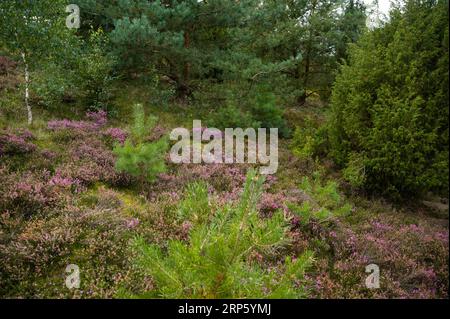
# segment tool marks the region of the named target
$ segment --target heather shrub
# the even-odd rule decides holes
[[[124,185],[129,183],[130,178],[124,174],[117,173],[115,169],[115,158],[114,154],[110,148],[115,144],[123,141],[127,133],[119,128],[105,128],[107,121],[107,113],[101,110],[99,111],[86,113],[86,120],[79,121],[71,120],[55,120],[48,122],[48,127],[52,132],[52,139],[59,144],[66,144],[66,150],[63,162],[55,169],[58,182],[72,183],[71,188],[77,191],[83,190],[86,187],[98,182],[104,182],[115,185]]]
[[[191,165],[184,165],[179,168],[179,179],[187,181],[194,180],[200,180],[208,183],[208,185],[218,192],[235,192],[241,189],[242,184],[245,180],[245,169],[243,165],[210,164],[193,164]]]
[[[9,173],[4,167],[0,172],[2,172],[2,178],[0,184],[0,211],[10,211],[18,215],[26,217],[30,217],[38,213],[47,212],[57,206],[61,197],[53,185],[48,182],[49,172],[40,172],[41,178],[39,178],[35,175],[28,172],[22,174],[18,173]]]
[[[8,131],[0,131],[0,157],[4,155],[12,155],[25,154],[30,153],[36,150],[36,146],[31,142],[34,138],[31,132],[25,130],[16,134]]]
[[[0,236],[0,266],[2,270],[0,274],[0,295],[9,297],[36,298],[111,298],[122,282],[127,279],[130,268],[128,257],[127,243],[135,229],[128,227],[128,218],[121,214],[121,205],[102,206],[105,200],[101,199],[99,204],[91,207],[82,206],[78,207],[70,206],[44,218],[31,220],[25,223],[23,221],[20,227],[14,226],[9,229],[8,236]],[[76,264],[80,267],[81,275],[81,289],[69,290],[64,286],[65,269],[68,264]],[[1,215],[0,223],[8,222],[7,216]]]
[[[131,131],[131,136],[129,136],[123,145],[116,145],[113,150],[117,158],[115,167],[118,172],[125,172],[133,176],[152,183],[156,178],[158,174],[164,172],[166,168],[164,160],[166,151],[168,146],[167,140],[163,138],[155,142],[145,142],[146,135],[150,133],[156,122],[156,118],[152,117],[146,118],[142,105],[136,103],[133,114],[134,122]]]
[[[269,217],[278,212],[278,211],[282,211],[284,213],[288,213],[287,201],[288,203],[288,197],[283,194],[277,193],[276,194],[264,192],[261,197],[261,199],[258,204],[258,210],[261,216],[265,217]]]
[[[318,276],[314,279],[316,283],[314,290],[318,297],[325,298],[446,298],[448,293],[448,229],[439,228],[434,225],[406,224],[396,218],[381,215],[366,222],[357,228],[346,223],[338,223],[326,241],[333,249],[333,262],[330,270],[330,263],[324,260],[317,263]],[[380,268],[380,289],[366,289],[365,284],[365,267],[372,263],[377,264]]]
[[[128,133],[120,128],[112,127],[113,128],[109,128],[103,132],[103,135],[106,139],[106,143],[111,146],[112,146],[116,143],[118,143],[123,144],[125,141],[128,135]]]
[[[86,117],[89,121],[78,121],[65,119],[61,120],[53,120],[48,122],[47,125],[48,129],[52,131],[66,130],[70,130],[84,132],[86,133],[91,132],[89,133],[97,132],[101,128],[107,123],[107,113],[102,110],[94,112],[87,112]]]
[[[173,298],[243,298],[247,297],[258,298],[268,297],[277,298],[291,298],[304,297],[306,292],[302,287],[296,285],[296,280],[301,279],[306,269],[310,265],[312,256],[308,251],[296,258],[286,257],[278,269],[263,264],[263,259],[267,262],[276,256],[289,242],[287,225],[281,213],[274,215],[270,218],[262,219],[258,216],[257,205],[262,192],[263,179],[252,170],[248,173],[243,193],[238,203],[233,206],[227,205],[218,209],[209,221],[200,221],[190,229],[188,243],[177,240],[168,241],[167,251],[162,251],[159,246],[147,244],[143,238],[137,238],[133,245],[138,255],[137,264],[153,278],[156,287],[151,291],[146,292],[145,296]],[[200,187],[196,190],[204,194],[204,190]],[[258,260],[255,256],[262,256]]]
[[[449,162],[448,117],[448,4],[444,1],[425,2],[417,1],[407,1],[403,12],[394,11],[389,22],[378,30],[365,34],[357,45],[351,46],[349,63],[343,65],[335,83],[331,100],[332,114],[330,128],[331,153],[337,163],[347,170],[346,175],[369,190],[393,195],[426,193],[428,191],[438,191],[444,194],[448,193]],[[361,169],[365,170],[364,179],[353,175]],[[355,168],[355,158],[359,161]]]
[[[121,179],[126,179],[126,176],[122,176],[115,171],[114,166],[114,157],[111,151],[107,150],[97,151],[94,153],[83,153],[77,152],[74,155],[73,159],[79,159],[78,161],[72,162],[67,162],[60,165],[56,168],[56,175],[64,179],[72,181],[76,181],[77,190],[82,190],[84,187],[92,185],[98,182],[104,182],[112,184],[121,183]]]

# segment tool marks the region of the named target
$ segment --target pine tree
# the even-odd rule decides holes
[[[166,168],[164,160],[168,146],[167,140],[162,138],[154,142],[146,142],[145,138],[150,134],[157,121],[157,117],[146,117],[142,104],[135,104],[133,113],[134,123],[131,131],[131,135],[126,139],[124,145],[117,144],[113,150],[117,157],[115,166],[118,172],[126,172],[131,175],[140,179],[142,181],[153,182],[156,178],[158,174],[164,172]]]
[[[171,240],[164,251],[156,245],[148,245],[143,238],[138,238],[133,245],[138,255],[137,264],[146,273],[152,276],[156,285],[155,290],[147,292],[142,296],[164,298],[292,298],[305,297],[306,291],[300,286],[296,286],[295,281],[303,278],[305,271],[312,261],[312,254],[307,251],[296,258],[286,257],[280,270],[264,265],[264,257],[268,261],[272,258],[289,243],[287,235],[287,226],[282,213],[278,212],[271,218],[262,219],[259,215],[256,206],[261,195],[264,179],[251,170],[247,176],[244,189],[239,202],[235,205],[223,207],[214,212],[209,200],[206,185],[197,185],[189,188],[187,196],[180,205],[181,216],[192,225],[188,243],[178,240]]]
[[[80,7],[86,11],[87,21],[91,21],[96,25],[102,25],[104,29],[111,32],[111,39],[115,50],[125,67],[135,70],[148,70],[154,67],[158,74],[168,77],[174,84],[179,98],[184,99],[192,95],[195,80],[207,73],[211,72],[216,61],[226,59],[228,54],[226,45],[229,40],[229,30],[241,23],[248,1],[213,0],[209,1],[185,0],[165,1],[127,0],[112,4],[98,4],[83,0],[79,0]]]
[[[247,48],[247,52],[254,52],[259,59],[259,63],[253,62],[254,69],[252,80],[271,76],[273,83],[282,82],[286,87],[286,93],[294,95],[298,104],[303,105],[310,94],[317,93],[325,97],[329,95],[329,87],[334,78],[333,73],[337,66],[337,62],[345,56],[346,42],[356,41],[363,29],[364,23],[364,7],[357,1],[323,1],[311,0],[295,1],[291,0],[273,1],[261,1],[257,9],[257,14],[253,14],[248,29],[248,35],[243,37],[246,43],[252,44]],[[277,76],[276,80],[272,79]]]

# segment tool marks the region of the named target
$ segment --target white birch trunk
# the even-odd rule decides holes
[[[28,125],[31,125],[33,119],[31,107],[29,103],[29,85],[30,81],[28,64],[26,58],[26,54],[24,53],[22,53],[22,59],[24,64],[25,80],[25,102],[27,110],[28,120]]]

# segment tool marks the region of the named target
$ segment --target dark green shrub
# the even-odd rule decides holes
[[[231,103],[225,107],[220,108],[215,114],[210,122],[209,126],[224,130],[223,129],[227,128],[238,128],[236,127],[245,128],[251,128],[249,127],[257,128],[260,126],[260,122],[256,121],[249,112],[245,112]]]
[[[251,107],[251,112],[253,117],[256,121],[260,122],[260,127],[267,128],[278,128],[280,137],[289,137],[291,133],[283,116],[283,111],[277,104],[276,96],[270,93],[262,92],[257,95]]]
[[[277,103],[275,95],[262,91],[258,91],[255,96],[242,103],[243,106],[240,108],[231,103],[220,109],[213,117],[210,125],[220,129],[241,127],[239,128],[278,128],[280,137],[289,137],[291,133],[283,116],[283,110],[277,106]]]
[[[392,194],[406,194],[426,192],[431,190],[447,192],[448,188],[449,162],[448,117],[449,113],[448,90],[448,1],[428,2],[408,1],[403,12],[395,11],[391,15],[391,21],[382,28],[366,34],[357,45],[350,48],[349,65],[343,65],[335,83],[332,98],[332,116],[330,126],[330,134],[332,154],[336,161],[345,168],[346,175],[351,177],[357,184],[363,184],[367,189]],[[358,172],[364,172],[364,177],[354,175]]]

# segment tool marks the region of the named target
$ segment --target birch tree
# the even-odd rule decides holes
[[[66,49],[62,40],[69,32],[65,26],[65,0],[42,0],[38,1],[28,0],[2,0],[0,3],[0,46],[5,48],[10,55],[21,61],[23,67],[24,85],[24,101],[27,114],[28,124],[32,125],[33,117],[30,101],[30,95],[31,73],[34,67],[47,58],[56,58],[62,51]]]

